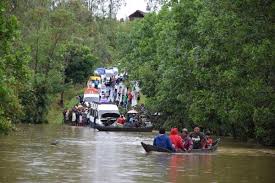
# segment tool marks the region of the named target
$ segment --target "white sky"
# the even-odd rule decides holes
[[[145,0],[125,0],[126,4],[126,6],[122,6],[118,12],[117,17],[118,19],[127,17],[131,14],[137,10],[146,11],[146,4]]]

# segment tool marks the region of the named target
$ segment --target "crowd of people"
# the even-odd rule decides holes
[[[86,103],[82,102],[78,102],[80,103],[76,105],[71,109],[67,109],[63,111],[64,122],[67,123],[69,123],[74,126],[88,126],[90,123],[89,117],[90,113],[90,105]],[[79,96],[78,98],[80,98]]]
[[[140,95],[139,82],[135,81],[131,82],[128,87],[124,86],[128,76],[127,73],[120,76],[116,75],[111,77],[105,77],[99,80],[100,76],[92,76],[96,78],[90,81],[90,79],[87,84],[89,88],[96,88],[99,92],[99,103],[113,103],[119,106],[128,110],[137,105],[140,99]],[[84,96],[81,95],[77,96],[78,102],[75,106],[70,109],[65,109],[63,112],[64,122],[69,123],[74,126],[86,126],[90,124],[89,118],[90,112],[91,104],[85,100]],[[129,115],[126,120],[124,116],[125,123],[121,120],[122,116],[118,119],[117,126],[133,127],[138,127],[142,126],[142,124],[136,115]]]
[[[117,119],[116,124],[117,127],[132,127],[137,128],[142,127],[149,126],[152,124],[146,120],[148,120],[149,119],[145,116],[141,115],[137,113],[133,113],[135,114],[127,114],[127,116],[126,117],[122,115]]]
[[[103,81],[102,87],[100,91],[100,102],[111,102],[116,104],[126,109],[128,109],[138,104],[140,100],[140,93],[138,85],[138,82],[133,82],[131,87],[126,87],[122,81],[124,80],[116,79],[114,77],[109,80]]]
[[[103,75],[101,76],[92,76],[88,83],[87,82],[88,88],[93,88],[98,89],[100,97],[100,102],[103,103],[111,102],[116,104],[126,109],[130,108],[133,106],[137,105],[140,100],[140,95],[139,82],[135,81],[129,82],[129,86],[125,86],[125,81],[126,81],[128,77],[127,73],[126,73],[119,75],[117,74],[110,77],[107,77]]]
[[[213,144],[213,140],[208,130],[205,134],[201,132],[199,127],[195,127],[193,132],[189,133],[187,129],[185,128],[183,129],[181,134],[179,133],[177,128],[172,128],[169,136],[165,134],[165,129],[163,128],[162,127],[159,131],[159,135],[154,138],[153,145],[162,148],[170,150],[174,152],[186,151],[190,151],[193,149],[206,149],[211,148],[212,144]]]

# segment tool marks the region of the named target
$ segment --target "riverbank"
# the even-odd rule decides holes
[[[81,85],[78,85],[74,86],[70,86],[65,90],[64,95],[64,107],[61,107],[59,104],[60,98],[60,94],[56,95],[52,97],[52,100],[47,117],[48,123],[51,124],[59,124],[63,123],[63,112],[64,108],[70,108],[74,106],[74,105],[78,103],[76,96],[83,95],[83,88],[85,88]]]

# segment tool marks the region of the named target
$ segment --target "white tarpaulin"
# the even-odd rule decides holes
[[[111,77],[115,76],[115,71],[114,73],[113,69],[106,69],[105,72],[106,77]]]

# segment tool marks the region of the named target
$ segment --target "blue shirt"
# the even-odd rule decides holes
[[[155,137],[153,144],[155,146],[167,149],[173,151],[174,151],[174,147],[173,149],[172,144],[169,138],[166,134],[162,134],[164,135],[159,135]]]

